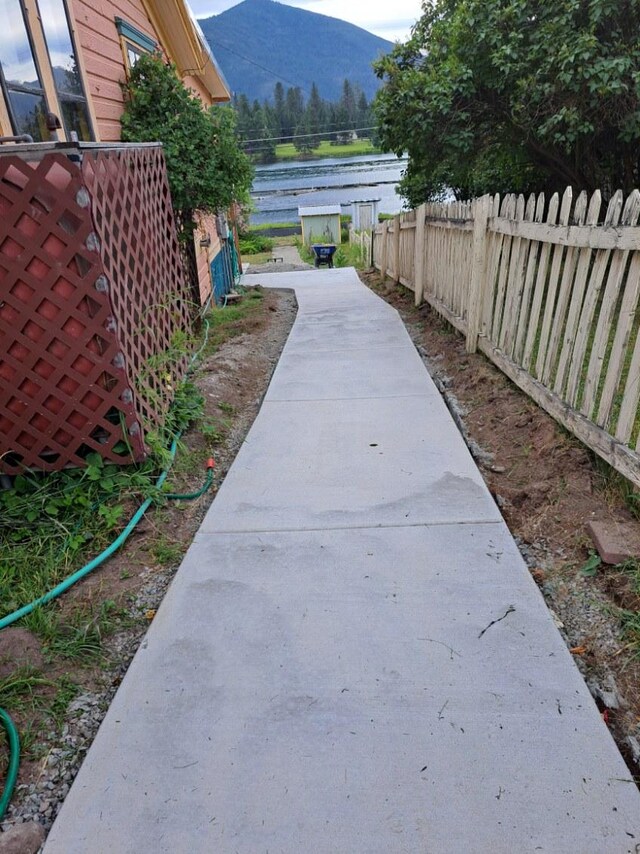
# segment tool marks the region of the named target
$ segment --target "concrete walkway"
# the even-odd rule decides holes
[[[640,839],[640,796],[481,477],[395,311],[360,284],[352,269],[262,276],[261,285],[295,287],[300,311],[258,418],[208,514],[111,707],[47,842],[45,854],[423,854],[524,854],[599,854],[635,852]]]

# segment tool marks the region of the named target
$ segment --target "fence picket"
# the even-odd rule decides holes
[[[592,255],[592,249],[582,249],[579,254],[573,291],[563,338],[563,345],[560,355],[554,386],[555,393],[561,393],[563,388],[569,362],[577,340],[577,326],[581,311],[587,285]],[[593,226],[597,224],[601,206],[601,196],[600,191],[596,191],[592,196],[586,216],[586,226]]]
[[[585,383],[584,393],[581,406],[582,413],[590,418],[595,407],[604,361],[610,337],[611,326],[619,291],[621,285],[623,272],[621,261],[624,253],[607,250],[607,260],[610,264],[596,328],[593,346],[591,350]],[[616,201],[616,207],[622,207],[623,196],[621,191],[617,191],[614,197]],[[628,199],[623,211],[623,219],[629,216],[630,200]]]
[[[498,261],[502,244],[503,235],[497,235],[489,226],[488,245],[488,256],[486,276],[486,290],[481,327],[481,334],[489,337],[492,323],[497,272],[496,268]],[[501,199],[498,193],[493,198],[490,211],[490,219],[499,216]]]
[[[500,327],[503,314],[504,302],[511,251],[513,240],[509,235],[504,235],[501,245],[501,251],[499,257],[499,267],[498,280],[494,308],[491,338],[494,342],[498,342]],[[516,209],[517,201],[515,195],[508,195],[504,197],[500,215],[508,218],[513,219]]]
[[[564,255],[564,248],[561,244],[554,246],[550,273],[546,293],[544,312],[536,362],[536,376],[541,379],[545,372],[545,368],[553,318],[556,304],[556,299]],[[564,193],[560,209],[559,224],[564,227],[569,224],[573,195],[572,189],[568,187]]]
[[[600,296],[610,254],[610,250],[598,250],[593,265],[587,286],[585,298],[580,317],[569,370],[569,377],[567,385],[566,398],[572,407],[576,407],[581,393],[582,374],[585,357],[593,327],[594,318]],[[617,225],[621,214],[622,206],[622,194],[615,194],[610,200],[606,211],[604,223],[605,227],[613,227]]]
[[[520,304],[516,337],[513,354],[513,358],[520,363],[522,359],[524,345],[530,314],[532,292],[541,245],[540,241],[531,241],[529,251],[522,296]],[[545,208],[545,196],[541,192],[536,201],[533,220],[538,223],[542,222]]]
[[[425,238],[426,226],[425,222],[426,212],[426,205],[419,206],[416,212],[416,223],[414,247],[414,302],[417,307],[423,302],[424,286],[425,262]]]
[[[630,335],[633,327],[638,301],[638,290],[640,282],[640,257],[638,251],[632,255],[630,267],[627,274],[611,352],[597,416],[597,423],[604,427],[608,426],[611,417],[614,398],[621,376]],[[623,225],[636,225],[640,214],[640,193],[636,190],[629,196],[622,219]],[[630,253],[625,251],[620,258],[620,269],[623,278]],[[625,416],[628,421],[628,407],[624,407]]]
[[[520,310],[524,285],[525,268],[528,254],[531,247],[531,241],[520,238],[515,238],[513,247],[507,295],[500,339],[500,346],[502,350],[511,356],[513,351],[517,328],[517,320]],[[523,196],[519,196],[516,214],[516,220],[532,221],[535,210],[535,196],[531,195],[526,203]]]
[[[578,257],[578,250],[570,246],[565,252],[560,285],[557,294],[557,298],[553,313],[553,320],[543,369],[542,380],[545,385],[549,385],[552,379],[568,306],[573,287]],[[573,220],[577,225],[584,226],[587,209],[587,194],[583,191],[579,196],[575,205]]]
[[[541,313],[546,284],[548,265],[551,249],[551,244],[543,244],[539,262],[529,324],[522,362],[524,368],[529,371],[532,361],[534,347],[538,331],[539,318]],[[546,223],[554,226],[557,220],[559,204],[559,197],[557,193],[551,197]]]

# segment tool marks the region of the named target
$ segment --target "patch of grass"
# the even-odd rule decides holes
[[[218,403],[218,407],[227,414],[231,415],[235,413],[235,408],[233,405],[223,401]]]
[[[622,502],[636,519],[640,519],[640,494],[636,486],[607,463],[594,452],[590,452],[594,472],[597,478],[598,488],[609,506],[614,507]]]
[[[228,305],[224,307],[215,307],[206,315],[210,325],[208,345],[204,353],[208,356],[212,355],[222,344],[247,330],[247,324],[261,309],[261,302],[259,297],[252,297],[235,304]]]
[[[225,434],[225,430],[221,423],[212,419],[210,419],[201,424],[199,430],[209,445],[215,445],[219,444],[224,440]]]
[[[300,224],[296,222],[276,222],[274,223],[270,222],[251,226],[249,230],[249,235],[258,232],[265,231],[276,228],[300,228]],[[279,238],[271,238],[276,240]]]
[[[18,712],[26,706],[31,706],[38,701],[39,689],[43,686],[52,684],[34,667],[22,667],[17,669],[10,675],[0,681],[0,706],[14,712]]]
[[[173,541],[162,535],[154,541],[150,551],[151,555],[158,564],[165,566],[175,565],[181,561],[186,549],[183,543]]]
[[[66,674],[54,680],[49,679],[38,670],[30,667],[24,667],[16,670],[9,676],[0,681],[0,704],[12,717],[19,730],[22,757],[28,759],[37,759],[42,752],[38,748],[41,731],[53,725],[58,728],[62,725],[68,705],[79,692],[79,685]],[[3,748],[6,742],[3,730],[0,730],[0,776],[6,772],[6,761],[2,761]]]
[[[83,605],[72,610],[68,616],[62,617],[58,608],[52,604],[40,607],[24,618],[23,623],[31,632],[42,639],[44,652],[50,660],[60,658],[86,664],[92,664],[103,657],[103,640],[126,623],[126,612],[118,606],[114,600],[105,600],[96,605]]]
[[[239,247],[242,255],[255,255],[259,253],[270,253],[273,248],[274,243],[272,239],[257,233],[248,232],[242,235],[239,239]]]
[[[640,612],[621,609],[619,615],[623,630],[625,641],[626,639],[626,649],[631,653],[634,658],[640,658]]]
[[[66,710],[69,704],[78,694],[80,690],[79,685],[66,675],[59,678],[56,682],[56,692],[49,707],[50,715],[53,719],[57,727],[61,727],[64,721]]]
[[[243,264],[246,264],[256,266],[268,263],[272,260],[272,254],[269,250],[269,252],[260,253],[248,255],[242,254],[242,260]]]
[[[296,149],[293,143],[284,143],[276,146],[275,152],[276,160],[305,160],[334,157],[347,157],[367,154],[380,153],[380,150],[376,148],[368,138],[363,138],[347,144],[337,145],[332,145],[329,140],[324,140],[308,154],[302,155]]]
[[[628,574],[631,580],[633,587],[635,593],[640,595],[640,559],[631,559],[616,567]]]
[[[173,406],[163,428],[147,435],[147,442],[153,453],[152,457],[140,465],[119,466],[105,462],[97,453],[88,455],[86,468],[47,474],[27,472],[15,478],[12,489],[0,490],[0,616],[5,616],[18,608],[39,598],[101,551],[114,540],[124,521],[142,501],[155,494],[155,480],[160,469],[170,462],[168,444],[175,431],[183,429],[202,413],[203,398],[193,384],[186,382],[177,390]],[[46,640],[63,630],[58,621],[56,608],[48,607],[38,609],[24,620],[24,625]],[[82,645],[81,632],[77,643]]]

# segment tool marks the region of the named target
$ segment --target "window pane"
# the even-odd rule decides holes
[[[16,126],[16,134],[30,134],[36,142],[50,139],[46,126],[46,106],[42,96],[9,90],[9,98],[12,115]]]
[[[134,46],[130,42],[125,42],[129,67],[132,69],[136,64],[139,58],[142,56],[143,52],[142,50]]]
[[[2,22],[0,29],[0,61],[6,82],[41,89],[41,85],[27,34],[24,20],[18,0],[0,0],[0,18]]]
[[[79,95],[84,94],[71,37],[65,6],[63,0],[37,0],[56,85],[58,92]]]
[[[65,128],[69,134],[72,130],[77,134],[80,141],[92,141],[90,121],[85,100],[79,101],[61,100],[61,107]]]

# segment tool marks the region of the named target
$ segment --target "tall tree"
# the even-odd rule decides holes
[[[285,125],[283,129],[283,135],[289,137],[293,136],[296,128],[302,121],[304,110],[304,101],[300,87],[291,87],[287,89],[285,101]]]
[[[356,95],[353,86],[349,80],[347,79],[343,80],[342,95],[339,103],[343,107],[347,117],[347,124],[352,129],[356,127],[357,114]]]
[[[376,63],[376,73],[385,82],[375,102],[384,145],[399,153],[408,150],[410,161],[402,189],[413,204],[435,196],[450,186],[458,195],[546,188],[558,189],[570,183],[577,189],[629,190],[640,182],[640,2],[636,0],[558,0],[552,3],[527,0],[433,0],[425,9],[409,40]]]
[[[358,128],[369,128],[372,124],[370,107],[365,93],[361,91],[358,98],[356,111],[356,120]]]
[[[283,84],[279,81],[275,84],[274,91],[274,108],[278,129],[278,136],[282,136],[284,133],[285,115],[285,94]]]
[[[324,103],[319,94],[317,86],[314,81],[312,87],[306,109],[306,122],[310,130],[310,133],[317,134],[322,132],[326,123]]]

